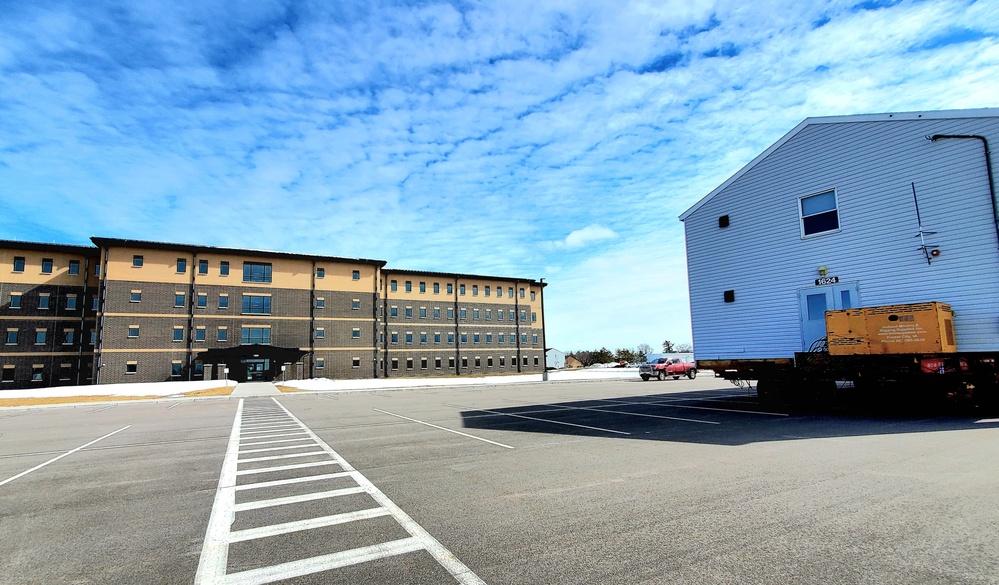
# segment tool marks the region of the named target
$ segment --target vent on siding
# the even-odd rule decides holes
[[[728,290],[724,291],[724,302],[729,303],[731,303],[735,301],[735,294],[734,290]]]
[[[729,215],[721,215],[723,216],[719,216],[718,221],[719,228],[725,228],[729,226],[730,224]]]

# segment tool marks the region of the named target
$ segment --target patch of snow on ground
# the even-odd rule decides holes
[[[0,398],[27,398],[50,397],[83,396],[166,396],[177,395],[193,391],[226,386],[225,381],[221,380],[183,381],[95,385],[65,386],[0,391]],[[227,385],[235,387],[235,382],[230,380]]]

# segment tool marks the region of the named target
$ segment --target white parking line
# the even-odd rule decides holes
[[[632,413],[592,407],[573,407],[557,405],[552,405],[567,409],[594,411],[622,415],[655,418],[705,424],[721,424],[720,422],[669,416],[640,413]]]
[[[727,409],[723,408],[673,404],[667,401],[638,402],[614,400],[594,399],[603,402],[609,402],[622,405],[644,405],[661,406],[669,408],[681,408],[718,411],[769,416],[786,417],[790,415],[783,413],[775,413],[751,410]]]
[[[244,459],[240,459],[238,463],[246,463],[264,461],[286,459],[322,455],[326,455],[325,451],[314,451],[312,452],[298,453],[278,455],[267,456]]]
[[[278,434],[267,434],[242,435],[241,438],[248,439],[260,439],[282,437],[287,437],[301,435],[306,434],[303,430],[298,432]]]
[[[226,573],[228,558],[228,538],[229,528],[234,518],[235,490],[240,429],[244,400],[240,399],[238,404],[227,450],[224,458],[216,495],[213,505],[194,582],[198,585],[217,584]]]
[[[305,441],[309,441],[311,440],[308,436],[300,438],[292,439],[269,440],[257,442],[243,443],[242,442],[242,446],[252,446],[270,444],[283,443]]]
[[[236,471],[236,475],[240,476],[244,475],[262,473],[268,473],[289,470],[306,468],[330,465],[337,465],[337,462],[333,461],[322,461],[318,462],[314,462],[288,465],[262,468]]]
[[[240,450],[240,455],[245,454],[276,451],[281,450],[297,449],[314,447],[314,444],[308,443],[297,445],[289,445],[277,447],[262,448],[258,449]]]
[[[83,449],[113,435],[130,428],[131,424],[101,437],[49,460],[43,463],[0,482],[0,487],[28,474],[44,467],[56,461]]]
[[[321,474],[317,475],[286,479],[261,482],[250,484],[243,484],[234,487],[236,491],[248,490],[282,486],[291,484],[325,480],[351,476],[351,472],[339,472],[337,473]]]
[[[331,526],[389,515],[390,511],[382,507],[376,507],[352,512],[264,526],[250,529],[231,531],[229,539],[230,543],[269,537],[295,532]]]
[[[182,403],[181,402],[177,402],[167,407],[167,410],[169,410],[178,406]]]
[[[630,433],[626,432],[578,424],[533,417],[510,413],[506,413],[484,409],[475,409],[471,407],[461,407],[501,416],[507,416],[526,419],[539,421],[554,424],[583,428],[605,432],[624,435],[630,435]]]
[[[360,487],[352,487],[320,492],[316,492],[295,496],[291,496],[261,500],[257,500],[235,505],[235,511],[237,512],[278,506],[343,496],[364,493],[364,489]]]
[[[479,437],[465,433],[443,427],[430,423],[411,418],[401,415],[375,408],[373,410],[389,415],[424,425],[463,436],[475,439],[509,449],[513,449],[514,447]]]

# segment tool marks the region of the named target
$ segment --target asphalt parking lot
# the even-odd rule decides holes
[[[0,410],[0,554],[5,560],[1,583],[566,583],[996,583],[999,572],[999,421],[968,415],[875,415],[847,412],[801,415],[764,411],[752,393],[707,376],[695,380],[571,382],[318,394],[287,394],[273,398],[191,400]]]

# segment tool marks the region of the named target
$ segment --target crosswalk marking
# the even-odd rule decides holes
[[[274,407],[255,404],[249,409],[241,399],[237,409],[195,580],[195,585],[264,584],[342,568],[394,556],[421,551],[428,553],[462,585],[485,585],[481,579],[396,505],[366,478],[281,404],[277,399],[272,399]],[[353,523],[389,516],[411,536],[406,538],[228,574],[228,557],[230,544],[265,538],[279,538],[285,535],[339,525],[349,526]],[[238,530],[231,529],[238,513],[281,506],[292,507],[303,503],[342,497],[364,493],[376,506],[364,509]],[[315,490],[308,493],[275,497],[264,498],[236,503],[236,493],[295,485],[315,484]],[[338,466],[340,471],[297,477],[288,477],[235,485],[238,478],[260,474],[278,474],[328,466]],[[239,470],[240,464],[277,462],[303,457],[326,457],[321,461],[273,465]],[[327,482],[339,479],[351,479],[355,485],[332,490]],[[245,457],[254,453],[307,449],[301,452]],[[281,446],[244,449],[248,447],[281,443]],[[298,435],[305,437],[291,439],[276,438]]]

